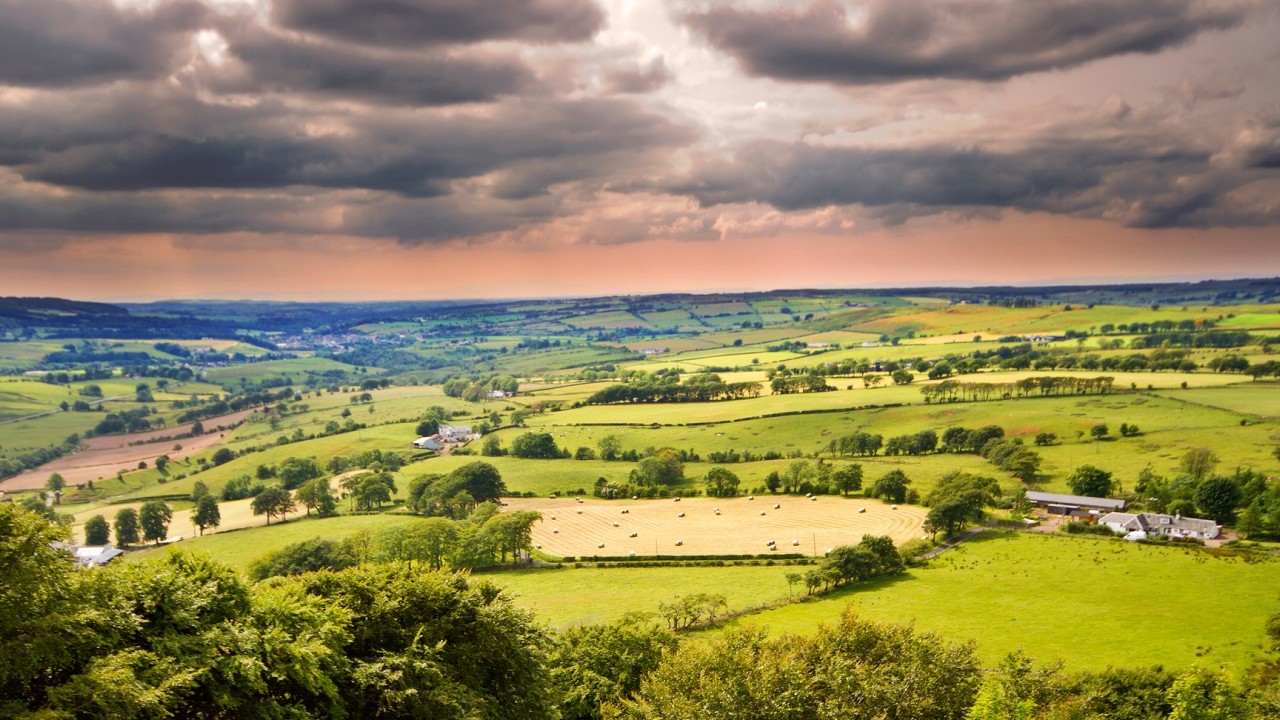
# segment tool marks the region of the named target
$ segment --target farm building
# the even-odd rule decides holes
[[[1222,528],[1214,520],[1195,518],[1184,518],[1180,514],[1172,516],[1153,513],[1142,513],[1134,514],[1118,512],[1112,512],[1100,518],[1098,522],[1118,532],[1141,533],[1145,535],[1166,535],[1172,537],[1186,537],[1202,539],[1212,539],[1218,537]]]
[[[1115,511],[1125,509],[1126,502],[1122,499],[1115,499],[1029,491],[1026,498],[1038,507],[1043,508],[1050,514],[1078,517],[1085,517],[1103,511]]]
[[[60,543],[53,543],[55,548],[65,550],[73,555],[78,565],[85,567],[99,567],[105,565],[113,559],[123,554],[124,551],[120,550],[109,544],[98,546],[83,546]]]
[[[436,441],[434,437],[420,437],[411,444],[416,449],[430,450],[437,451],[444,447]]]
[[[508,397],[509,393],[500,389],[496,389],[488,391],[487,396],[488,399],[503,399]]]
[[[464,442],[473,439],[473,432],[471,427],[466,426],[440,425],[438,431],[437,435],[433,436],[436,441],[444,443]]]

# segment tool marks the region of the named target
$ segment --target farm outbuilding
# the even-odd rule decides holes
[[[1127,504],[1124,499],[1103,498],[1032,491],[1028,491],[1026,495],[1028,500],[1038,507],[1045,509],[1049,514],[1076,517],[1086,517],[1103,512],[1110,512],[1123,510]]]

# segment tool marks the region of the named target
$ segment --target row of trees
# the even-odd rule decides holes
[[[318,538],[295,543],[256,560],[250,567],[250,576],[256,580],[277,576],[288,576],[324,569],[339,570],[370,562],[395,562],[422,569],[438,570],[443,568],[464,569],[487,567],[528,557],[532,547],[532,526],[540,517],[539,513],[527,511],[500,513],[497,503],[487,502],[481,504],[463,521],[440,517],[419,518],[410,522],[389,525],[376,532],[360,531],[341,541]]]
[[[1107,394],[1111,392],[1115,377],[1103,376],[1091,378],[1082,378],[1066,376],[1041,376],[1024,378],[1012,383],[970,382],[947,380],[931,385],[923,386],[919,389],[927,403],[940,402],[983,401],[994,399],[1010,399],[1030,396],[1034,391],[1043,396],[1098,394]]]
[[[906,567],[890,537],[865,535],[857,545],[840,546],[830,549],[820,566],[804,573],[788,573],[787,578],[789,584],[804,583],[810,596],[836,587],[865,581],[877,577],[901,573]]]
[[[585,404],[706,402],[720,400],[728,400],[759,396],[763,390],[760,382],[726,382],[719,375],[712,373],[700,373],[689,376],[681,383],[678,375],[668,374],[651,376],[631,382],[626,382],[609,386],[593,394],[585,400]]]

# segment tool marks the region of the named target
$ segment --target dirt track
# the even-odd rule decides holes
[[[38,489],[43,487],[49,475],[55,472],[61,473],[69,487],[114,476],[118,470],[134,471],[141,460],[153,465],[155,458],[167,454],[173,459],[181,459],[198,453],[218,443],[222,438],[222,433],[215,431],[220,426],[227,428],[239,423],[253,413],[255,409],[247,409],[202,421],[207,433],[198,437],[179,440],[155,440],[164,437],[170,437],[190,433],[192,424],[179,425],[145,432],[97,437],[83,441],[87,449],[55,460],[0,482],[0,490],[11,491]],[[176,452],[172,449],[175,444],[182,444],[182,449]]]
[[[543,519],[533,527],[533,541],[548,553],[561,556],[607,555],[612,556],[688,555],[796,553],[823,555],[832,546],[858,543],[864,534],[889,535],[898,544],[921,536],[925,509],[906,505],[896,508],[876,500],[820,496],[816,500],[795,496],[756,496],[753,501],[743,497],[618,501],[559,499],[507,499],[509,510],[535,510],[543,513]],[[771,551],[766,543],[775,540],[777,551]]]

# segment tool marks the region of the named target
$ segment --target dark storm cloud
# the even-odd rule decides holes
[[[482,2],[470,0],[273,0],[271,18],[277,26],[374,46],[425,47],[436,45],[480,42],[490,40],[515,40],[537,43],[577,42],[590,39],[604,24],[604,14],[592,0],[489,0]]]
[[[273,118],[279,108],[208,106],[209,115],[188,127],[181,122],[156,127],[151,117],[135,116],[136,126],[105,140],[69,146],[66,133],[46,138],[47,150],[31,146],[38,132],[14,139],[0,126],[0,157],[26,149],[27,157],[13,167],[27,180],[96,191],[147,190],[169,188],[271,188],[295,186],[381,190],[412,197],[448,194],[450,182],[495,173],[524,177],[509,193],[520,197],[545,192],[548,184],[601,177],[642,163],[644,156],[684,144],[691,139],[688,131],[625,100],[584,99],[580,100],[511,102],[500,106],[500,110],[466,114],[400,110],[335,116],[328,121],[340,126],[340,131],[309,137],[296,127],[297,120],[326,121],[325,116]],[[24,127],[40,126],[39,112],[31,113]]]
[[[466,203],[449,198],[406,200],[378,194],[331,192],[301,194],[245,194],[198,192],[97,193],[74,192],[32,199],[0,186],[0,248],[15,249],[10,237],[20,243],[31,242],[33,236],[9,233],[156,234],[221,235],[242,232],[296,236],[356,236],[388,239],[410,244],[449,240],[508,230],[553,217],[558,209],[555,203],[497,204],[480,197]]]
[[[820,147],[802,143],[759,142],[746,145],[730,160],[708,161],[689,175],[665,186],[668,191],[691,196],[702,205],[760,202],[787,212],[847,204],[870,208],[888,223],[958,209],[1003,209],[1113,219],[1130,226],[1155,227],[1233,225],[1271,222],[1280,217],[1280,209],[1231,211],[1219,207],[1228,192],[1262,177],[1246,168],[1215,168],[1207,151],[1146,147],[1138,137],[1109,142],[1059,141],[1007,152],[935,147],[901,149]]]
[[[494,101],[497,97],[527,92],[537,85],[534,71],[514,55],[468,49],[434,50],[406,52],[380,51],[293,35],[281,35],[247,22],[224,29],[233,61],[219,67],[205,65],[201,77],[209,86],[224,92],[293,92],[312,93],[370,102],[422,106]]]
[[[683,16],[685,23],[718,49],[736,58],[748,74],[781,79],[855,85],[938,78],[998,81],[1022,74],[1073,67],[1103,58],[1130,53],[1151,53],[1182,44],[1206,31],[1226,29],[1241,24],[1253,5],[1245,0],[1129,0],[1063,0],[1028,2],[1021,0],[869,0],[864,22],[852,23],[843,5],[835,0],[819,0],[806,8],[754,11],[719,5]]]
[[[150,11],[118,9],[107,0],[3,0],[0,4],[0,84],[36,87],[62,87],[93,84],[121,79],[154,79],[168,75],[191,49],[191,35],[208,14],[205,6],[193,1],[181,1],[162,4]]]

